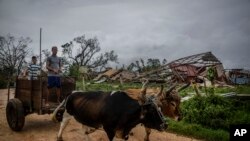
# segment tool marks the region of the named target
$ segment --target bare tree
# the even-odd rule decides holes
[[[7,72],[10,77],[16,73],[19,73],[22,66],[25,61],[25,57],[30,53],[30,48],[29,50],[28,45],[31,41],[31,39],[29,38],[22,38],[24,37],[17,38],[13,37],[15,36],[8,35],[6,36],[0,36],[0,65],[2,69],[3,70]]]
[[[85,35],[74,38],[72,42],[71,40],[70,42],[63,45],[62,44],[63,52],[63,56],[64,54],[65,58],[69,58],[72,62],[70,63],[73,64],[79,67],[82,66],[84,66],[90,69],[95,69],[99,68],[100,70],[104,68],[109,62],[117,62],[117,56],[114,52],[113,50],[109,52],[102,53],[98,53],[102,50],[101,49],[98,39],[96,37],[87,39],[85,36]]]

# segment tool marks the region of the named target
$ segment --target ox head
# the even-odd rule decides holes
[[[143,83],[142,90],[141,88],[141,93],[139,97],[139,102],[142,107],[142,114],[141,116],[142,122],[146,127],[155,129],[161,131],[165,130],[167,127],[166,120],[165,122],[164,117],[160,109],[156,103],[154,97],[146,97],[146,86],[148,82],[148,80],[145,80]]]
[[[157,103],[161,108],[162,111],[164,115],[176,120],[176,121],[180,121],[182,118],[180,110],[180,106],[181,98],[178,93],[180,91],[184,89],[190,85],[185,85],[177,90],[175,89],[176,85],[177,84],[175,84],[170,87],[170,88],[165,91],[163,91],[163,86],[161,86],[161,90],[160,91],[157,95]]]
[[[147,97],[145,102],[142,106],[142,112],[143,116],[141,116],[142,122],[143,123],[145,127],[155,129],[161,131],[163,131],[167,129],[168,125],[167,125],[164,117],[160,109],[156,103],[154,97]]]

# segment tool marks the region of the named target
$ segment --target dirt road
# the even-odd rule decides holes
[[[56,136],[59,129],[60,124],[52,122],[50,115],[46,114],[47,115],[41,115],[33,114],[26,116],[25,121],[25,126],[21,132],[14,132],[9,128],[6,120],[5,109],[7,97],[7,90],[0,90],[0,141],[56,141]],[[63,137],[65,141],[109,141],[106,134],[103,130],[98,130],[88,135],[85,135],[82,129],[82,125],[75,121],[76,120],[71,120],[64,132]],[[159,132],[154,129],[150,136],[150,141],[198,141],[195,139],[189,138],[166,132]],[[129,137],[129,141],[143,141],[145,134],[145,129],[139,125],[131,131],[135,134]],[[119,139],[115,139],[115,141],[122,141]],[[11,90],[11,94],[15,91]],[[13,94],[10,96],[13,97]]]

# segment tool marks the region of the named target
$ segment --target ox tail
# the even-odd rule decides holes
[[[65,106],[66,104],[67,99],[68,98],[64,99],[54,111],[51,118],[52,118],[52,121],[57,122],[59,122],[56,117],[57,114],[60,108],[64,106],[67,107]],[[63,116],[63,115],[62,114],[62,116]]]

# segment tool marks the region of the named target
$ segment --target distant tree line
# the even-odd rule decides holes
[[[131,63],[127,66],[127,70],[134,71],[136,71],[140,73],[156,69],[163,65],[167,63],[167,60],[165,59],[164,58],[161,62],[160,59],[152,58],[150,58],[145,61],[145,60],[141,58],[142,59],[136,60],[137,61]]]

